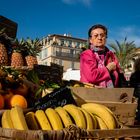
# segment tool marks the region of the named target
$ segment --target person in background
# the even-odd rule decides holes
[[[104,25],[98,24],[97,25],[93,25],[89,30],[88,32],[89,42],[89,48],[84,51],[80,54],[80,80],[81,82],[90,83],[96,85],[100,87],[105,87],[109,88],[118,87],[119,85],[119,73],[121,73],[123,74],[121,69],[117,58],[115,54],[106,47],[107,33],[108,35],[107,29]]]
[[[134,72],[131,74],[130,79],[130,83],[129,81],[130,87],[133,87],[134,89],[134,98],[135,96],[138,100],[138,104],[136,114],[136,119],[135,117],[136,122],[135,123],[140,125],[140,58],[137,58],[134,63]]]

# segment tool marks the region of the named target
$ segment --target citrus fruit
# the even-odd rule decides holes
[[[16,94],[17,95],[13,95],[10,101],[10,106],[13,107],[17,105],[24,109],[27,108],[28,105],[27,102],[26,98],[24,96]]]

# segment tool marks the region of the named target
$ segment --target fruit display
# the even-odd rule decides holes
[[[1,67],[0,72],[0,88],[1,96],[0,101],[1,109],[4,109],[4,111],[1,115],[1,127],[6,128],[13,128],[23,130],[61,130],[70,126],[73,125],[77,126],[79,128],[88,130],[101,129],[112,129],[119,128],[118,120],[111,110],[105,106],[100,104],[94,103],[85,103],[80,106],[78,106],[72,96],[71,90],[65,86],[60,85],[46,80],[39,79],[38,75],[34,70],[22,71],[17,70],[11,68]],[[75,84],[69,83],[63,85],[71,86],[75,87],[76,81],[71,81]],[[29,108],[31,108],[31,111],[27,112],[24,111]],[[87,87],[83,86],[86,88],[90,88],[92,87]],[[83,84],[79,82],[78,84]],[[71,99],[72,103],[70,101]]]
[[[0,109],[11,109],[13,106],[18,105],[23,108],[29,108],[34,107],[36,101],[40,98],[41,98],[50,93],[55,89],[60,88],[60,85],[56,84],[56,83],[39,79],[38,75],[37,74],[32,68],[32,70],[26,69],[28,70],[21,70],[10,67],[5,67],[1,66],[0,69]]]
[[[81,106],[81,107],[71,104],[64,105],[63,107],[49,108],[48,108],[44,110],[32,110],[28,112],[24,112],[24,109],[18,106],[16,106],[3,112],[1,119],[2,128],[13,128],[21,130],[48,130],[62,130],[62,129],[70,126],[71,125],[75,125],[80,128],[88,130],[103,129],[112,129],[119,128],[117,122],[114,117],[112,112],[103,105],[102,105],[95,103],[86,103]],[[95,109],[92,108],[97,108]]]
[[[0,32],[0,65],[3,66],[11,66],[15,68],[24,66],[28,66],[28,68],[33,68],[34,64],[37,64],[37,56],[39,52],[41,52],[42,45],[39,39],[38,38],[32,39],[29,38],[29,37],[26,39],[21,38],[21,39],[14,38],[10,38],[5,32],[5,29],[1,29]]]
[[[0,67],[0,99],[1,100],[0,104],[0,109],[9,109],[14,106],[17,105],[22,106],[20,107],[25,108],[30,107],[30,102],[29,104],[28,98],[30,98],[31,94],[29,94],[30,92],[29,86],[23,81],[27,79],[24,73],[19,71],[12,68],[6,67]]]

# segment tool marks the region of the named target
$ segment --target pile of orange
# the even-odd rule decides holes
[[[27,107],[27,101],[25,97],[21,95],[16,94],[14,95],[13,95],[10,101],[10,106],[13,107],[17,105],[23,108],[24,109],[28,108]]]
[[[17,94],[13,94],[9,89],[8,94],[7,93],[4,97],[5,107],[7,108],[11,108],[15,106],[16,105],[17,105],[23,108],[24,109],[28,107],[28,104],[26,98],[24,96]]]

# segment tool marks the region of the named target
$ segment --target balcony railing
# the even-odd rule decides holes
[[[56,54],[55,56],[60,57],[65,57],[77,59],[78,58],[78,54],[73,54],[64,52],[60,52],[56,51],[55,55]]]

